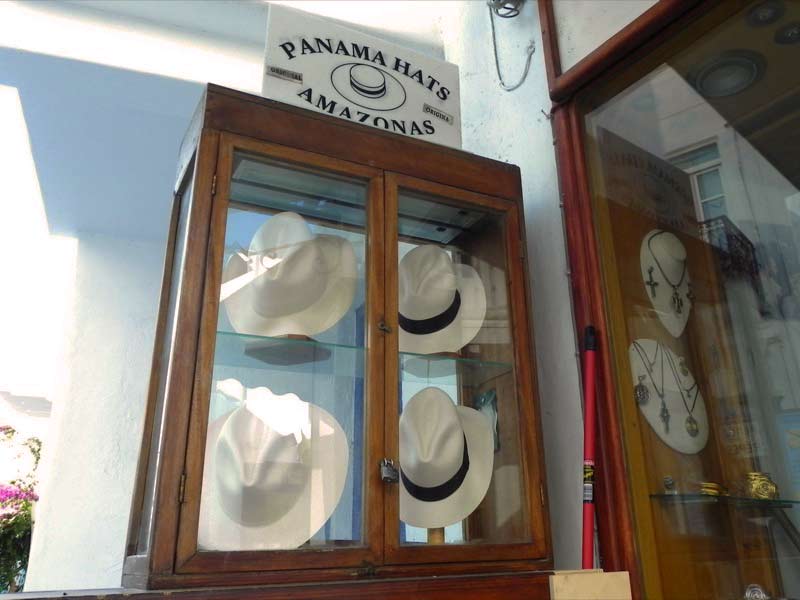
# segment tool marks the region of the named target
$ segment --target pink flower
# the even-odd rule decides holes
[[[34,501],[38,500],[38,495],[31,489],[22,488],[14,485],[0,484],[0,505],[13,504],[25,501]]]

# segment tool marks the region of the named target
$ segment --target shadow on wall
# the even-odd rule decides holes
[[[21,51],[0,48],[0,85],[18,90],[42,195],[47,229],[38,236],[74,238],[76,245],[68,295],[53,294],[48,301],[52,309],[66,312],[62,328],[37,333],[42,344],[56,344],[63,348],[58,366],[61,373],[49,399],[53,407],[43,462],[26,590],[117,587],[120,581],[130,504],[144,410],[178,147],[204,87],[200,84]],[[0,210],[8,227],[26,227],[21,204],[39,199],[1,197]],[[25,260],[24,252],[0,255],[0,270],[6,273],[7,261]],[[53,264],[35,265],[43,278],[52,277]],[[13,303],[31,313],[42,301]],[[35,240],[35,232],[22,232],[20,238]],[[17,294],[37,294],[25,288],[10,291]],[[35,315],[19,314],[19,319],[35,319]],[[0,344],[14,343],[0,336]]]
[[[0,49],[0,84],[17,88],[21,99],[43,195],[51,234],[69,234],[86,231],[139,238],[164,239],[178,147],[203,89],[202,84],[10,49]]]

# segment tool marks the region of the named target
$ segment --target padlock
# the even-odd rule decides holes
[[[380,471],[381,479],[386,483],[397,483],[399,480],[399,471],[395,466],[393,460],[387,458],[383,458],[380,463]]]

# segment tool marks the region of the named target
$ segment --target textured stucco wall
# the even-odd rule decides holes
[[[44,455],[48,474],[40,490],[41,500],[37,506],[37,525],[32,545],[26,590],[119,586],[135,465],[139,449],[139,440],[153,344],[155,306],[163,261],[163,242],[132,241],[104,235],[84,235],[79,238],[74,284],[75,308],[67,325],[67,346],[64,353],[68,378],[53,399],[52,434]]]
[[[562,70],[565,71],[573,66],[614,34],[654,5],[659,0],[555,0],[553,5]]]

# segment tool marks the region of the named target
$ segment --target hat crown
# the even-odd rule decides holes
[[[249,249],[251,254],[269,252],[274,252],[283,257],[290,255],[301,244],[314,239],[314,235],[306,222],[299,214],[291,212],[283,212],[271,216],[257,231],[251,241]]]
[[[454,265],[448,253],[440,247],[432,245],[421,245],[411,250],[401,259],[398,269],[399,299],[399,312],[407,318],[421,320],[436,316],[446,310],[452,303],[458,286]]]
[[[255,414],[243,406],[233,411],[223,426],[217,443],[215,456],[217,481],[221,504],[230,517],[242,523],[264,523],[270,514],[275,515],[275,504],[283,504],[287,509],[302,492],[308,482],[309,467],[306,463],[306,438],[296,436],[293,432],[285,435],[271,427]]]
[[[258,229],[251,242],[249,249],[251,264],[250,268],[255,269],[257,275],[252,284],[257,292],[254,298],[254,310],[263,316],[276,317],[302,310],[314,303],[322,294],[326,287],[329,268],[318,244],[314,243],[315,237],[304,219],[296,213],[286,212],[273,215]]]
[[[429,387],[415,395],[408,403],[401,414],[399,427],[400,433],[400,462],[403,472],[414,484],[425,487],[435,487],[448,481],[460,470],[463,461],[465,437],[463,428],[454,403],[447,394],[436,388]]]

